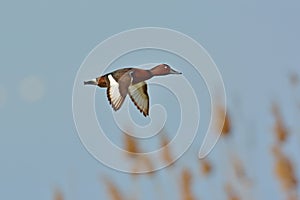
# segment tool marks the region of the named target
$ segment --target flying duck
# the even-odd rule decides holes
[[[128,93],[132,101],[138,109],[145,117],[149,115],[149,97],[147,91],[147,85],[145,81],[155,76],[161,76],[171,74],[182,74],[176,71],[166,64],[160,64],[148,70],[136,68],[127,68],[119,69],[96,78],[88,81],[84,81],[84,85],[96,85],[103,88],[107,88],[107,96],[108,100],[112,107],[115,111],[119,110],[123,103]]]

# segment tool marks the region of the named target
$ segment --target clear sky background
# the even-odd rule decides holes
[[[272,170],[274,161],[270,148],[274,141],[272,130],[274,119],[271,113],[271,103],[276,101],[280,107],[287,126],[291,135],[285,146],[285,150],[296,166],[296,175],[300,178],[300,145],[299,106],[300,102],[299,87],[292,87],[289,80],[291,74],[300,74],[299,37],[300,2],[295,0],[281,1],[169,1],[101,1],[89,0],[63,1],[53,0],[5,1],[1,0],[0,5],[0,124],[0,199],[52,199],[54,189],[59,188],[64,192],[66,199],[104,199],[108,196],[100,179],[102,175],[107,175],[126,193],[138,191],[140,199],[156,199],[157,187],[165,191],[166,199],[180,199],[174,191],[177,180],[172,178],[178,171],[160,171],[151,179],[142,175],[139,180],[133,181],[130,175],[117,172],[102,165],[86,151],[77,135],[72,116],[72,89],[76,73],[84,59],[94,47],[109,36],[128,29],[147,26],[155,26],[169,28],[185,33],[201,44],[209,53],[217,65],[223,77],[226,89],[229,111],[232,117],[234,137],[219,142],[211,155],[211,159],[218,164],[229,162],[229,152],[238,153],[245,164],[249,177],[255,180],[250,192],[252,199],[283,199],[281,188]],[[202,179],[195,183],[194,193],[202,199],[225,199],[221,182],[231,178],[229,166],[219,166],[217,171],[210,180]],[[197,169],[195,158],[200,143],[195,142],[190,150],[179,161],[176,166]],[[102,103],[105,109],[110,109],[103,91]],[[175,64],[180,72],[186,69]],[[133,60],[133,65],[142,64]],[[96,99],[102,99],[99,92]],[[169,130],[173,129],[169,123]]]

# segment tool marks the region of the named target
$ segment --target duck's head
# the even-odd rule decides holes
[[[150,70],[153,75],[155,76],[159,76],[171,74],[183,74],[180,72],[178,72],[171,68],[169,65],[165,64],[162,64],[158,65],[154,67]]]

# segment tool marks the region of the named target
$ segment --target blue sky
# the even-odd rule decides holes
[[[0,117],[1,123],[0,158],[1,162],[0,179],[0,199],[51,199],[54,189],[59,186],[64,192],[67,199],[98,199],[105,198],[105,189],[99,180],[102,174],[106,174],[118,183],[125,190],[129,183],[132,191],[138,182],[132,183],[129,175],[116,172],[102,165],[85,150],[77,135],[72,115],[72,88],[77,71],[84,59],[93,48],[108,37],[121,31],[139,27],[152,26],[171,28],[189,35],[202,45],[209,53],[217,65],[223,77],[227,93],[228,106],[235,124],[234,130],[237,136],[228,141],[221,141],[211,155],[214,161],[227,160],[221,153],[228,151],[239,152],[247,164],[250,176],[254,177],[257,183],[253,190],[254,199],[281,199],[279,187],[271,171],[273,160],[269,147],[273,143],[272,130],[271,102],[278,101],[287,125],[293,134],[287,144],[286,150],[298,168],[296,175],[300,176],[300,159],[296,157],[299,150],[299,127],[297,123],[300,113],[296,105],[299,104],[299,88],[292,89],[288,80],[291,73],[300,73],[300,61],[299,52],[300,40],[299,13],[300,5],[299,1],[201,1],[120,1],[84,1],[31,0],[27,1],[0,1],[0,22],[1,26],[0,49],[1,56],[0,63]],[[208,183],[200,181],[198,186],[210,192],[201,195],[207,199],[224,199],[221,186],[214,195],[212,186],[218,185],[220,181],[229,178],[225,169],[221,168]],[[162,184],[172,182],[171,186],[165,188],[170,197],[176,199],[172,191],[176,186],[166,171],[161,171],[153,178]],[[153,190],[146,190],[154,184],[145,177],[141,177],[141,194],[147,194],[148,199],[153,199]],[[183,166],[197,155],[197,141],[177,164]],[[108,104],[103,100],[105,109],[109,109]],[[198,166],[188,166],[194,169]]]

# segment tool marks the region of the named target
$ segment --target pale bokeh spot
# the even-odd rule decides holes
[[[29,76],[25,78],[20,82],[20,95],[22,99],[28,102],[34,102],[38,101],[42,99],[45,93],[45,88],[44,83],[39,77],[35,76]]]
[[[5,105],[7,101],[7,93],[5,88],[3,87],[5,86],[0,85],[0,108],[3,108]]]

